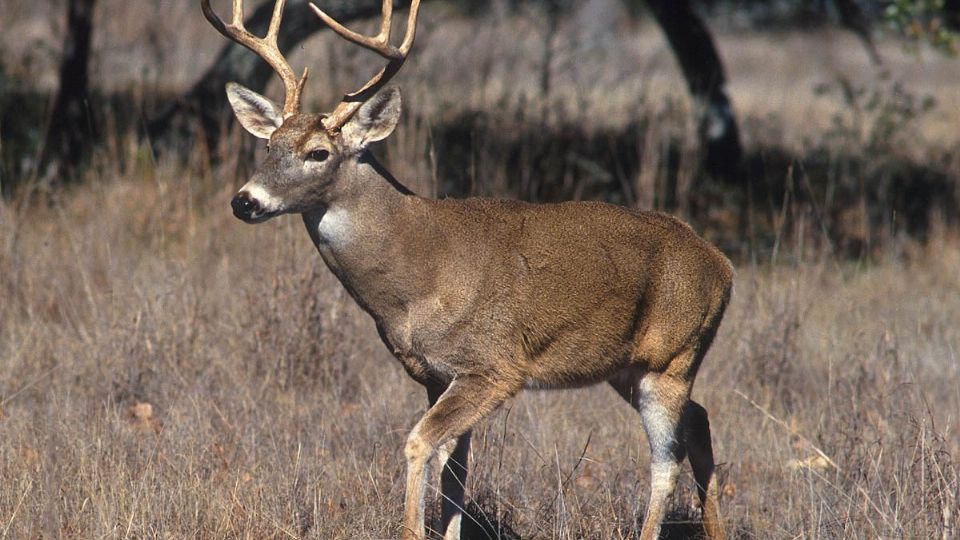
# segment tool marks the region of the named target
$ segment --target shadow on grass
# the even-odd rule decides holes
[[[461,540],[520,540],[521,536],[509,524],[510,518],[509,514],[499,516],[497,511],[486,509],[474,502],[469,502],[462,520],[461,527]],[[440,539],[444,536],[440,530],[440,520],[438,515],[431,523],[433,534],[427,536],[431,538]]]
[[[497,515],[496,511],[488,511],[476,503],[470,502],[467,507],[461,526],[461,540],[521,540],[521,535],[510,526],[511,515]],[[696,540],[707,539],[698,513],[689,509],[676,508],[668,512],[662,524],[659,540]],[[753,538],[742,526],[735,526],[732,531],[728,530],[729,537],[735,539]],[[433,534],[427,536],[432,539],[442,539],[438,515],[432,522]],[[626,537],[630,538],[639,538],[642,521],[635,523],[635,529]],[[733,524],[727,523],[728,528]]]
[[[703,526],[699,516],[688,510],[675,509],[667,513],[661,526],[661,531],[659,536],[659,540],[697,540],[706,538]],[[641,523],[638,523],[636,532],[634,537],[639,537]]]
[[[676,508],[667,513],[662,524],[659,540],[699,540],[707,538],[704,530],[699,512],[690,509]],[[731,523],[728,519],[724,524],[728,539],[743,540],[756,537],[741,523]],[[636,530],[630,538],[638,538],[640,531],[640,522]]]

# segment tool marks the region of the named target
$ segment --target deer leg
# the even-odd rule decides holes
[[[468,457],[471,440],[471,431],[467,432],[443,445],[438,453],[438,462],[442,469],[441,477],[442,510],[441,529],[444,533],[444,540],[459,540],[465,500],[465,484],[468,472]]]
[[[714,473],[715,467],[708,416],[706,410],[699,404],[691,400],[686,407],[683,420],[686,437],[686,447],[696,483],[702,512],[703,525],[707,537],[711,540],[721,540],[725,538],[719,514],[718,489],[716,477]]]
[[[429,459],[440,446],[465,434],[480,420],[522,389],[522,385],[491,380],[485,377],[467,376],[455,378],[414,428],[408,437],[405,449],[408,467],[404,515],[404,528],[401,534],[402,540],[421,540],[425,538],[424,514],[424,496],[426,477],[426,466]]]
[[[441,530],[444,534],[444,540],[459,540],[465,499],[465,485],[468,473],[468,458],[472,432],[468,431],[454,439],[450,439],[439,446],[437,452],[437,462],[441,472],[441,495],[442,501]],[[428,388],[428,398],[432,407],[446,388],[445,385]]]
[[[651,462],[651,484],[649,502],[639,538],[643,540],[655,540],[659,535],[662,521],[666,512],[667,503],[674,490],[681,463],[685,456],[685,448],[681,435],[682,417],[689,390],[689,383],[667,375],[647,373],[638,380],[629,381],[619,380],[611,381],[611,385],[640,413],[650,446]]]

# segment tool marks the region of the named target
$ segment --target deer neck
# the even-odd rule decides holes
[[[396,181],[368,152],[359,159],[345,161],[341,166],[338,180],[328,196],[324,207],[303,213],[303,219],[309,234],[324,261],[358,303],[378,320],[393,315],[423,294],[421,277],[431,274],[430,266],[417,257],[416,235],[409,234],[412,228],[425,225],[422,212],[425,202]]]

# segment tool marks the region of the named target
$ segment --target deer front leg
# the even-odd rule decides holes
[[[440,446],[468,433],[471,428],[484,417],[502,404],[505,400],[519,392],[523,385],[488,378],[483,376],[461,376],[453,380],[414,428],[408,437],[405,449],[407,464],[407,480],[404,513],[404,527],[400,537],[404,540],[423,540],[425,536],[424,515],[424,500],[428,461]],[[453,455],[459,454],[459,443]],[[444,520],[449,533],[450,525]],[[465,466],[463,471],[464,479],[466,471]],[[445,538],[453,538],[448,534]],[[469,443],[464,448],[464,453]]]
[[[442,509],[440,530],[443,534],[444,540],[459,540],[465,500],[465,485],[468,473],[468,463],[471,438],[471,431],[467,431],[458,437],[449,440],[438,447],[437,452],[437,464],[441,471],[441,489]],[[433,385],[427,387],[429,403],[432,407],[446,389],[446,385]]]
[[[441,471],[441,489],[442,507],[440,531],[443,535],[443,540],[459,540],[465,501],[465,485],[468,473],[468,457],[471,440],[471,431],[468,431],[458,437],[450,440],[439,447],[437,453],[437,463]]]

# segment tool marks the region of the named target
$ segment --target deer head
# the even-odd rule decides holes
[[[212,9],[208,0],[201,0],[204,16],[220,33],[261,56],[280,76],[285,88],[284,106],[236,83],[229,83],[226,88],[229,101],[240,123],[251,134],[269,141],[267,156],[250,179],[230,202],[235,215],[248,223],[259,223],[282,213],[301,213],[323,206],[330,192],[342,178],[339,172],[346,161],[362,159],[367,146],[388,136],[396,126],[401,110],[400,92],[394,88],[381,91],[404,63],[413,45],[420,0],[412,0],[405,36],[399,48],[390,44],[392,0],[383,0],[380,33],[372,37],[360,35],[344,27],[312,3],[311,7],[318,17],[345,39],[377,53],[389,62],[359,90],[346,94],[330,114],[300,113],[301,95],[309,72],[305,69],[299,80],[279,49],[276,41],[286,0],[276,1],[266,36],[259,39],[244,28],[243,21],[243,1],[234,0],[231,24],[224,23]]]

